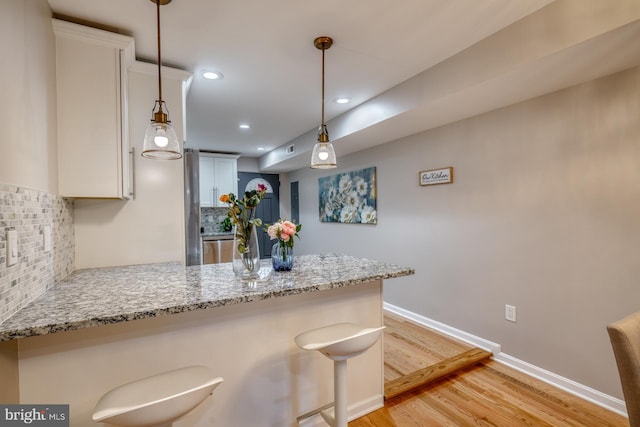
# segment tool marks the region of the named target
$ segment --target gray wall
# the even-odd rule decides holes
[[[640,308],[640,254],[640,69],[636,68],[419,134],[338,159],[339,169],[328,171],[300,170],[289,173],[289,181],[300,181],[301,240],[296,243],[296,254],[335,251],[408,265],[416,269],[416,276],[390,280],[385,284],[385,301],[502,345],[502,352],[622,399],[615,363],[605,329],[606,324]],[[321,224],[318,219],[318,177],[371,166],[377,166],[378,225]],[[418,186],[418,171],[448,166],[454,166],[455,184],[426,187]],[[504,304],[517,305],[518,323],[504,321]]]

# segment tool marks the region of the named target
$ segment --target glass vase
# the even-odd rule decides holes
[[[246,229],[235,227],[234,236],[232,266],[235,275],[243,279],[259,278],[260,263],[260,259],[256,228],[253,224],[249,224]]]
[[[273,245],[271,252],[271,256],[273,268],[274,271],[291,271],[293,264],[293,248],[289,248],[282,245],[278,242]]]

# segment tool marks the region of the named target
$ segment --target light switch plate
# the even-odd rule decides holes
[[[7,261],[7,266],[11,266],[17,263],[18,259],[18,252],[17,231],[15,230],[7,230],[7,238],[6,243],[7,253],[6,257]]]
[[[505,305],[505,320],[511,321],[512,322],[516,322],[516,306],[510,305]]]

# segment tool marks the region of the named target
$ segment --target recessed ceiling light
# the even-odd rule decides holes
[[[263,147],[257,147],[257,150],[259,151],[263,151],[266,149]]]
[[[213,71],[207,71],[202,73],[203,77],[210,80],[218,80],[223,78],[223,74],[221,72]]]
[[[347,97],[340,97],[335,99],[334,98],[334,102],[338,104],[345,104],[350,102],[351,100],[351,98]]]
[[[241,124],[239,124],[239,128],[242,129],[250,129],[251,126],[249,124],[243,123]]]

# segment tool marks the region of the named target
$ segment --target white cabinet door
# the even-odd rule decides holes
[[[199,166],[199,171],[200,177],[199,181],[200,189],[200,203],[201,207],[213,207],[215,202],[214,198],[215,180],[215,175],[214,171],[215,165],[215,158],[207,156],[200,155]]]
[[[200,203],[201,207],[224,207],[228,205],[219,201],[219,197],[224,194],[233,193],[238,195],[237,182],[237,157],[220,157],[201,152],[199,164],[200,168]]]
[[[216,202],[216,206],[226,206],[226,204],[219,201],[219,197],[223,194],[233,193],[238,197],[237,178],[237,160],[229,158],[215,158],[215,172],[216,194],[214,202]]]
[[[129,153],[127,119],[127,89],[125,48],[133,43],[132,38],[53,19],[56,42],[56,60],[59,194],[68,197],[99,198],[129,198]]]

